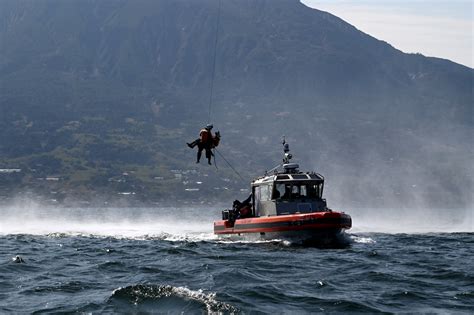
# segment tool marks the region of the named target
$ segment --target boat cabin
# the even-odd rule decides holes
[[[326,200],[322,198],[324,183],[324,177],[318,173],[310,172],[303,173],[298,170],[298,164],[292,163],[283,164],[283,172],[278,172],[258,178],[252,182],[252,188],[254,216],[269,216],[326,211],[327,207]]]

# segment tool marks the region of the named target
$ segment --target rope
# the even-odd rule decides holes
[[[214,81],[217,55],[217,49],[219,30],[220,20],[221,4],[222,0],[218,0],[218,11],[216,25],[216,30],[214,46],[213,64],[212,69],[212,74],[210,84],[209,108],[208,113],[208,123],[212,122],[211,121],[211,112],[213,96]],[[246,182],[244,178],[240,174],[225,158],[216,148],[213,152],[218,153],[231,169],[239,176],[242,181]],[[213,154],[214,158],[214,164],[217,170],[215,154]]]
[[[221,4],[221,0],[219,0],[218,11],[216,26],[216,31],[214,47],[213,65],[212,70],[212,74],[210,84],[210,91],[209,104],[208,119],[208,123],[212,122],[211,121],[211,110],[212,104],[213,90],[215,73],[216,61],[217,48],[219,29],[220,18]]]
[[[246,183],[247,182],[240,174],[240,173],[235,170],[235,169],[225,158],[217,149],[214,149],[222,158],[233,171],[239,176],[242,181]]]
[[[215,147],[212,152],[214,152],[212,154],[214,162],[214,165],[216,169],[217,171],[218,169],[215,156],[214,151],[215,153]]]

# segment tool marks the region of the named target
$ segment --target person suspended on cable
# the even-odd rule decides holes
[[[207,141],[209,133],[212,137],[211,129],[212,131],[213,126],[212,124],[208,124],[208,125],[200,130],[199,138],[190,143],[187,143],[188,147],[193,148],[201,143],[205,143]]]
[[[213,137],[212,132],[213,125],[209,124],[200,131],[199,138],[192,142],[187,144],[191,149],[198,145],[197,159],[196,163],[199,163],[203,150],[207,151],[206,152],[206,157],[208,160],[208,164],[212,165],[211,160],[213,154],[211,150],[216,147],[217,147],[220,141],[220,134],[218,130]]]

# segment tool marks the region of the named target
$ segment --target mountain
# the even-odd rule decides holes
[[[114,198],[118,195],[144,202],[228,200],[244,196],[249,179],[280,162],[280,137],[286,134],[296,158],[305,169],[314,169],[327,176],[327,196],[331,203],[366,206],[414,206],[463,207],[472,205],[473,70],[446,60],[405,53],[360,31],[329,13],[309,8],[295,0],[226,0],[221,2],[214,0],[119,0],[115,1],[81,0],[61,1],[3,0],[0,7],[0,168],[19,168],[20,173],[0,173],[0,190],[5,198],[17,192],[32,191],[56,200]],[[194,164],[194,153],[183,144],[194,139],[209,117],[224,137],[217,157],[218,169]],[[215,60],[215,72],[212,99],[210,94]]]

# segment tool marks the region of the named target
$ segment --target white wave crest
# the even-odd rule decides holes
[[[169,285],[143,285],[140,284],[131,286],[117,288],[112,293],[112,297],[122,297],[130,300],[133,304],[137,305],[140,304],[143,299],[156,299],[158,300],[164,297],[176,296],[188,300],[193,300],[206,306],[206,309],[209,314],[220,313],[224,311],[233,313],[237,311],[237,309],[231,305],[217,300],[215,292],[205,293],[202,289],[194,290],[182,286],[176,287]]]
[[[376,241],[369,237],[355,236],[357,235],[350,235],[350,237],[351,241],[355,243],[368,244],[372,244],[376,243]]]

